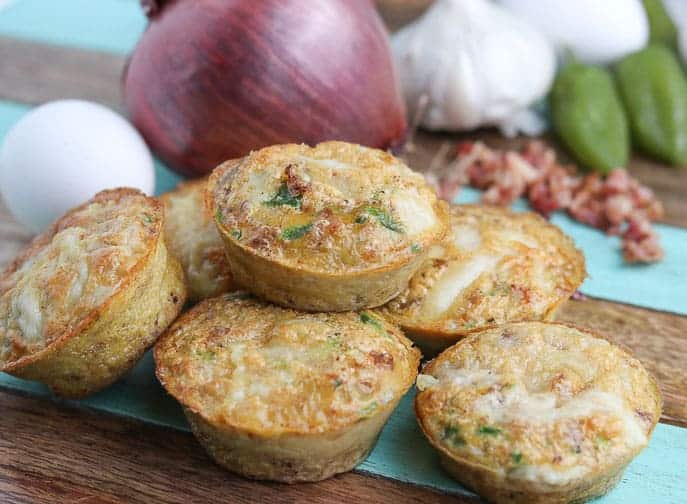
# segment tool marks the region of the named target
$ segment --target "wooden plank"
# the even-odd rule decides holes
[[[96,101],[117,109],[120,109],[121,98],[120,80],[126,57],[108,53],[61,47],[0,36],[0,99],[30,104],[37,104],[61,98],[77,98]]]
[[[0,268],[10,261],[29,241],[32,235],[25,227],[17,222],[10,214],[1,198],[0,199]]]
[[[0,392],[0,408],[3,418],[0,428],[0,496],[0,500],[14,503],[95,502],[165,503],[214,502],[222,503],[283,502],[331,503],[336,502],[413,503],[431,502],[462,503],[477,502],[470,498],[441,495],[428,489],[355,473],[344,474],[316,484],[284,485],[250,481],[228,473],[214,464],[190,434],[163,429],[124,419],[58,406],[50,401],[22,397]]]

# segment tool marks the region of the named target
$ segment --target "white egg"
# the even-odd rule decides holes
[[[647,44],[649,36],[649,28],[646,14],[641,0],[496,0],[502,5],[540,29],[561,50],[570,49],[579,60],[588,63],[605,64],[610,63],[628,54],[641,49]]]
[[[61,100],[45,104],[30,111],[9,131],[0,147],[0,194],[13,215],[33,232],[41,232],[53,221],[71,208],[87,200],[102,189],[121,187],[137,188],[149,195],[154,194],[155,175],[152,157],[140,134],[120,115],[99,104],[78,100]]]

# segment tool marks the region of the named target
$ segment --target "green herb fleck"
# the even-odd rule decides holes
[[[217,208],[215,214],[215,220],[221,223],[224,221],[224,216],[222,211],[221,208]]]
[[[478,427],[478,434],[485,435],[496,436],[502,433],[501,429],[500,429],[496,427],[488,426],[483,426],[485,425]]]
[[[513,463],[518,465],[522,463],[522,461],[523,457],[521,453],[516,451],[511,453],[511,459],[513,462]]]
[[[313,226],[311,222],[310,224],[300,225],[289,227],[284,229],[281,234],[281,238],[288,241],[295,240],[301,238],[311,230]]]
[[[284,206],[288,206],[299,209],[301,208],[302,194],[295,194],[290,191],[286,183],[282,183],[275,194],[270,199],[263,202],[263,205],[270,207]]]
[[[208,361],[214,359],[215,355],[216,355],[214,351],[208,350],[199,350],[195,353],[203,360]]]
[[[361,214],[355,218],[355,223],[360,224],[367,222],[368,218],[369,217],[365,214]]]
[[[150,224],[154,222],[154,218],[150,214],[146,213],[143,214],[143,219],[145,223]]]
[[[374,216],[382,226],[392,231],[403,234],[404,230],[401,224],[394,220],[392,216],[385,210],[370,206],[365,208],[365,212],[372,216]]]
[[[422,251],[422,249],[421,245],[417,244],[412,244],[410,248],[411,252],[416,254]]]
[[[372,197],[372,200],[376,202],[380,202],[381,201],[380,196],[381,195],[385,193],[385,190],[381,189],[375,191]]]
[[[464,324],[463,323],[463,328],[467,329],[471,329],[476,327],[476,323],[474,322],[468,322]]]
[[[343,338],[339,335],[338,334],[333,336],[328,336],[326,342],[327,347],[331,350],[342,350],[343,344]]]
[[[368,417],[372,415],[377,408],[379,404],[375,401],[374,401],[364,407],[360,410],[360,415],[364,417]]]
[[[604,435],[602,434],[597,434],[596,437],[596,445],[599,447],[604,448],[608,445],[610,440]]]
[[[458,426],[449,425],[445,427],[442,436],[443,439],[448,441],[452,444],[457,446],[465,444],[465,440],[461,434]]]
[[[242,231],[237,229],[235,229],[231,231],[231,235],[234,239],[239,240],[241,239],[242,235]]]
[[[360,312],[360,319],[362,323],[371,325],[378,330],[383,330],[383,326],[381,322],[376,318],[366,312]]]
[[[274,365],[276,369],[285,370],[289,369],[289,362],[284,358],[279,358],[274,361]]]
[[[504,282],[496,282],[492,289],[488,293],[489,296],[496,296],[494,295],[506,296],[511,295],[512,289],[510,285]]]
[[[334,388],[337,388],[343,384],[343,382],[341,379],[337,378],[333,380],[333,384]]]

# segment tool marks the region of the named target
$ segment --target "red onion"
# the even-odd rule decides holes
[[[386,31],[370,0],[143,0],[143,4],[151,21],[130,60],[124,78],[125,103],[131,119],[157,154],[177,171],[189,175],[203,175],[226,159],[245,155],[252,149],[278,143],[303,142],[311,144],[324,140],[344,140],[381,148],[393,147],[401,142],[406,128],[405,110],[393,66]]]

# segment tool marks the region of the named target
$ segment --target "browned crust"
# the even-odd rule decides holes
[[[266,261],[294,274],[306,274],[311,277],[318,277],[324,279],[354,278],[380,274],[401,268],[419,255],[409,252],[400,256],[395,262],[365,269],[361,269],[344,273],[318,270],[291,264],[287,261],[276,258],[267,258],[233,237],[227,228],[215,220],[219,231],[224,240],[229,242],[248,256],[253,257],[255,261],[261,260]],[[206,206],[214,215],[217,209],[213,195],[221,178],[229,171],[239,166],[243,159],[234,159],[225,162],[218,166],[210,175],[205,195],[206,201]],[[437,198],[433,208],[442,227],[444,232],[431,238],[427,237],[421,245],[424,250],[444,237],[448,229],[449,215],[449,204]]]
[[[400,400],[399,397],[373,416],[363,419],[340,430],[323,433],[299,434],[288,434],[274,437],[247,435],[232,428],[215,426],[206,422],[203,418],[184,407],[184,412],[195,436],[211,457],[219,464],[226,469],[251,479],[277,481],[290,484],[302,482],[320,481],[339,473],[349,471],[365,459],[373,448],[381,430]],[[236,440],[245,441],[237,446]]]
[[[433,357],[449,347],[473,334],[498,327],[501,324],[489,324],[474,328],[454,331],[446,331],[439,329],[415,326],[417,327],[412,327],[406,324],[402,324],[392,316],[385,310],[376,310],[380,315],[389,318],[391,322],[399,324],[404,331],[422,351],[424,357]],[[541,320],[535,320],[538,321],[552,321],[559,307],[568,300],[575,291],[574,289],[567,297],[561,297],[556,304],[552,305],[544,315]],[[535,321],[530,319],[513,319],[506,323],[519,323]]]
[[[400,326],[422,349],[425,356],[432,356],[458,341],[474,333],[499,326],[499,324],[489,324],[469,329],[458,329],[454,331],[446,331],[437,324],[415,324],[405,316],[397,315],[387,309],[379,310],[392,321]],[[531,212],[527,212],[528,216],[538,221],[542,226],[547,228],[556,234],[563,240],[569,242],[571,249],[578,253],[568,255],[568,259],[574,260],[574,272],[578,274],[573,278],[575,286],[570,286],[565,295],[561,295],[555,303],[550,305],[548,309],[542,316],[541,320],[547,321],[552,319],[559,307],[574,294],[587,276],[585,256],[580,250],[576,248],[572,239],[557,226],[551,223],[538,214]],[[517,212],[510,209],[497,206],[478,204],[466,204],[464,205],[451,205],[450,209],[457,207],[476,209],[486,208],[498,211],[509,217],[516,217],[521,216],[522,212]],[[520,318],[509,320],[508,323],[527,322],[533,319]]]
[[[217,234],[219,240],[217,249],[213,248],[213,257],[212,261],[219,274],[220,281],[214,284],[212,289],[198,289],[197,280],[193,281],[189,276],[187,260],[178,257],[187,276],[186,280],[189,302],[195,303],[208,297],[213,297],[227,291],[235,290],[235,284],[228,258],[225,251],[224,243],[218,229]],[[163,194],[158,197],[163,204],[165,208],[170,208],[172,197],[184,196],[194,193],[200,193],[202,197],[201,203],[203,215],[212,222],[202,224],[203,228],[207,225],[216,225],[216,222],[207,206],[206,189],[209,177],[181,181],[174,189]],[[174,256],[177,251],[172,245],[174,241],[171,237],[167,227],[166,239],[170,253]]]
[[[237,285],[281,306],[316,312],[327,311],[347,311],[379,306],[390,300],[401,292],[428,252],[429,246],[442,239],[448,228],[449,215],[447,203],[437,199],[434,208],[441,229],[434,235],[425,236],[421,244],[423,253],[412,253],[409,248],[406,254],[398,254],[391,263],[345,272],[336,272],[313,269],[306,265],[298,265],[276,258],[266,257],[235,238],[223,224],[214,219],[232,266],[232,276]],[[230,172],[240,165],[241,160],[230,160],[217,167],[210,176],[205,195],[207,208],[215,215],[218,209],[213,195],[221,189],[218,184],[226,177],[231,177]]]
[[[176,195],[191,192],[201,187],[205,187],[209,177],[204,177],[202,178],[186,180],[179,182],[175,188],[158,196],[158,198],[163,204],[167,204],[172,197]],[[204,204],[203,206],[205,213],[209,216],[210,214],[206,205]],[[205,204],[205,197],[204,202]]]
[[[1,370],[8,373],[15,372],[25,366],[33,363],[53,353],[62,347],[71,339],[89,329],[109,307],[118,294],[129,287],[138,273],[152,260],[158,240],[162,237],[162,230],[164,215],[164,208],[161,202],[154,198],[147,196],[139,190],[130,188],[117,188],[99,192],[93,198],[69,211],[64,215],[56,220],[46,231],[35,238],[15,260],[11,262],[0,277],[0,286],[4,284],[8,277],[18,269],[21,264],[44,248],[60,230],[60,226],[73,214],[96,202],[114,200],[118,202],[129,196],[143,196],[152,205],[152,209],[159,218],[155,219],[156,231],[155,235],[146,236],[147,245],[145,254],[131,269],[128,274],[106,300],[98,306],[93,308],[88,315],[72,328],[67,330],[60,336],[45,347],[37,352],[23,356],[16,360],[5,363]]]
[[[442,464],[452,477],[495,502],[511,502],[524,504],[537,503],[545,504],[558,503],[583,502],[591,498],[605,494],[617,484],[624,469],[646,446],[638,447],[620,461],[610,467],[605,471],[590,478],[580,478],[553,492],[541,493],[526,481],[505,480],[495,469],[456,456],[434,438],[429,427],[425,423],[425,418],[419,410],[419,392],[413,402],[416,420],[425,437],[439,453]],[[661,414],[663,400],[658,383],[653,375],[645,369],[654,392],[655,406],[654,416],[656,420],[647,434],[647,439],[651,436]],[[544,324],[567,327],[606,341],[617,348],[629,358],[634,358],[631,352],[617,345],[600,333],[571,323],[553,323],[549,322]],[[425,364],[424,368],[429,372],[440,355]],[[462,339],[450,348],[455,348],[465,343],[468,339]],[[522,324],[522,321],[508,325]]]
[[[205,304],[212,302],[218,298],[211,298],[200,302],[177,318],[177,319],[158,339],[153,350],[156,377],[165,389],[186,409],[199,417],[207,423],[219,429],[229,430],[242,435],[261,437],[266,434],[258,430],[235,425],[229,422],[219,422],[214,418],[210,418],[203,410],[202,406],[188,400],[184,393],[185,386],[172,386],[173,376],[169,381],[163,365],[164,354],[166,350],[167,340],[171,338],[175,327],[185,324],[201,315],[204,309]],[[404,385],[400,391],[390,403],[396,403],[412,386],[416,377],[422,356],[420,351],[412,345],[411,341],[404,337],[402,331],[396,326],[383,318],[384,323],[394,329],[411,354],[412,359],[411,363],[405,371]],[[293,428],[289,429],[281,428],[278,436],[301,435],[309,435],[314,433]],[[355,422],[340,426],[336,429],[328,430],[327,434],[337,435],[343,433],[352,426]],[[246,297],[246,293],[238,292],[233,292],[222,295],[227,298]]]

